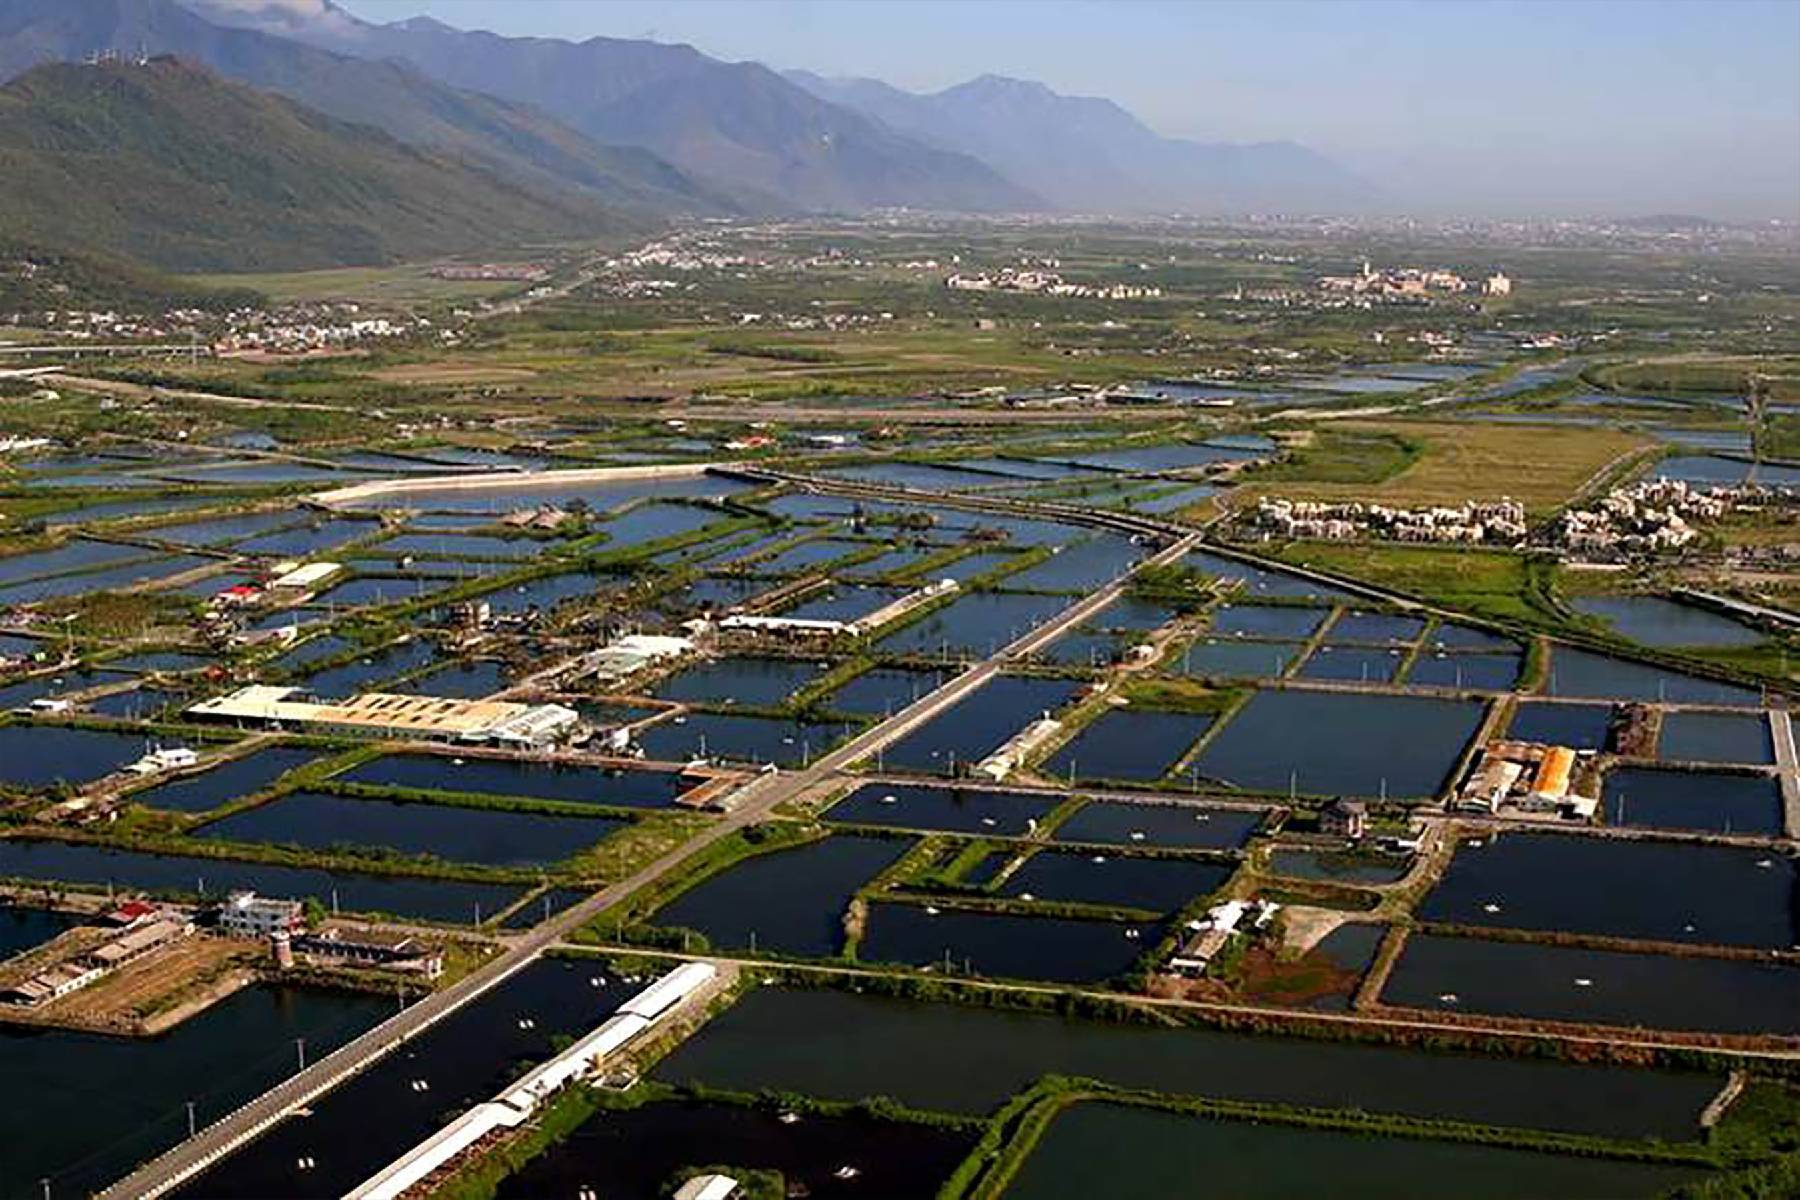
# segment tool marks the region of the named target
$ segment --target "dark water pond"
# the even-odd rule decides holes
[[[1197,765],[1201,774],[1243,789],[1284,793],[1291,785],[1301,794],[1378,796],[1421,797],[1437,794],[1482,720],[1484,706],[1474,701],[1428,699],[1388,695],[1267,691],[1256,694],[1203,749]],[[1295,730],[1309,731],[1304,739],[1295,739]]]
[[[0,605],[26,604],[155,582],[217,562],[199,555],[181,554],[141,560],[76,574],[27,581],[0,588]]]
[[[1511,833],[1480,844],[1466,843],[1459,848],[1442,880],[1416,910],[1425,921],[1546,931],[1555,930],[1655,940],[1778,948],[1787,948],[1800,940],[1795,907],[1796,868],[1793,859],[1759,850],[1717,846],[1603,839],[1583,836]]]
[[[1607,773],[1602,798],[1607,824],[1755,835],[1780,836],[1785,826],[1779,784],[1774,778],[1721,772],[1697,772],[1621,767]]]
[[[203,839],[299,846],[322,850],[337,846],[377,846],[400,853],[496,866],[541,866],[562,861],[586,849],[626,823],[607,817],[578,817],[359,798],[312,792],[296,792],[231,816],[195,831]]]
[[[845,911],[856,890],[903,855],[912,843],[905,839],[836,834],[822,841],[751,857],[685,891],[653,916],[654,924],[701,932],[715,948],[738,950],[750,948],[809,958],[830,957],[843,949]]]
[[[1089,801],[1055,829],[1054,839],[1061,842],[1153,846],[1182,849],[1235,849],[1242,846],[1261,824],[1264,814],[1259,810],[1238,810],[1192,804]]]
[[[1185,647],[1179,660],[1180,673],[1191,677],[1210,678],[1269,678],[1281,676],[1303,647],[1299,643],[1250,641],[1237,642],[1214,639],[1199,639]]]
[[[1563,746],[1579,750],[1598,750],[1606,748],[1613,710],[1610,705],[1563,704],[1521,701],[1515,707],[1508,734],[1512,739],[1535,743]]]
[[[509,759],[452,757],[443,755],[403,754],[382,756],[359,765],[337,777],[345,782],[382,786],[523,797],[620,808],[656,808],[665,806],[685,790],[678,773],[652,770],[584,768]]]
[[[884,1094],[920,1108],[984,1114],[1046,1072],[1093,1078],[1124,1087],[1224,1098],[1298,1104],[1624,1137],[1695,1138],[1698,1114],[1722,1083],[1722,1075],[1582,1065],[1545,1060],[1436,1054],[1397,1048],[1201,1030],[1110,1025],[1055,1016],[902,1001],[830,991],[803,991],[764,987],[749,994],[680,1046],[655,1069],[657,1077],[752,1092],[769,1088],[845,1100]]]
[[[408,601],[451,586],[447,581],[414,576],[398,577],[358,576],[319,594],[313,599],[315,604],[334,607],[380,606]]]
[[[393,1000],[347,993],[258,986],[236,994],[156,1038],[142,1039],[0,1025],[0,1077],[33,1101],[0,1107],[0,1195],[9,1200],[38,1200],[48,1178],[52,1197],[89,1195],[187,1135],[187,1101],[194,1101],[196,1122],[205,1126],[291,1074],[297,1064],[295,1040],[304,1037],[310,1062],[366,1030],[392,1011]]]
[[[1202,552],[1191,555],[1185,560],[1185,565],[1215,577],[1243,581],[1245,596],[1273,596],[1330,599],[1352,599],[1352,594],[1327,584],[1317,583],[1304,577],[1275,569],[1265,568],[1238,560]]]
[[[662,699],[685,702],[776,708],[821,676],[830,665],[813,661],[728,657],[710,660],[684,669],[656,686],[653,694]]]
[[[1382,924],[1351,923],[1347,922],[1334,929],[1314,946],[1312,953],[1354,978],[1350,989],[1314,996],[1303,1006],[1316,1011],[1350,1012],[1355,984],[1359,983],[1373,962],[1389,927]]]
[[[1126,708],[1106,712],[1057,750],[1042,766],[1043,773],[1060,778],[1097,779],[1149,782],[1163,778],[1215,721],[1212,715],[1146,711]]]
[[[1764,635],[1756,629],[1708,610],[1652,596],[1590,596],[1573,598],[1570,603],[1577,611],[1606,621],[1622,636],[1649,646],[1664,647],[1704,646],[1711,647],[1752,645],[1762,640]]]
[[[1658,746],[1658,757],[1671,761],[1772,764],[1774,759],[1771,729],[1768,720],[1763,716],[1694,712],[1674,712],[1664,715]]]
[[[941,670],[915,670],[895,668],[874,668],[845,683],[827,696],[823,704],[831,710],[858,715],[884,716],[901,710],[943,686],[952,677],[949,672]]]
[[[854,622],[870,616],[908,593],[907,589],[872,586],[845,586],[839,585],[814,594],[794,606],[781,609],[781,615],[797,619]]]
[[[988,655],[1014,641],[1062,611],[1071,601],[1064,596],[1012,593],[970,593],[880,639],[877,646],[888,653],[933,655],[944,653]]]
[[[849,823],[1022,838],[1062,800],[1057,795],[873,782],[862,785],[827,811],[827,819]]]
[[[690,713],[685,716],[661,721],[636,732],[635,741],[652,761],[686,762],[696,758],[715,758],[756,764],[771,763],[787,767],[812,761],[854,732],[853,727],[836,723],[798,722],[784,719],[721,713]]]
[[[863,962],[895,963],[948,970],[951,974],[1070,983],[1098,983],[1124,974],[1144,951],[1155,945],[1162,932],[1156,923],[1027,916],[944,908],[938,911],[914,904],[877,903],[870,906],[867,929],[857,954]]]
[[[521,930],[530,928],[569,908],[593,894],[593,889],[573,887],[550,888],[539,896],[533,898],[515,910],[499,923],[500,928],[508,930]]]
[[[1361,643],[1385,645],[1392,643],[1412,643],[1423,632],[1425,621],[1415,617],[1376,613],[1349,612],[1340,617],[1327,634],[1327,640],[1334,643]]]
[[[354,541],[376,535],[381,528],[372,521],[329,521],[321,524],[267,533],[236,543],[232,548],[237,553],[299,558],[309,557],[338,549]]]
[[[933,569],[928,573],[931,579],[951,579],[965,585],[971,580],[987,574],[1012,561],[1017,556],[999,551],[978,551]]]
[[[1394,650],[1325,644],[1319,646],[1300,668],[1297,677],[1363,683],[1386,683],[1392,680],[1402,661],[1401,652]]]
[[[428,639],[415,637],[403,642],[391,643],[349,661],[308,675],[304,680],[305,686],[323,698],[344,698],[405,673],[417,670],[434,661],[438,653],[437,645]],[[336,639],[320,639],[326,644]]]
[[[76,538],[54,548],[0,558],[0,584],[10,584],[30,579],[152,557],[154,552],[140,547]]]
[[[1328,852],[1295,848],[1278,848],[1271,853],[1269,867],[1277,875],[1355,885],[1380,885],[1395,882],[1406,875],[1411,865],[1410,859],[1392,857]]]
[[[1523,656],[1504,654],[1446,654],[1439,652],[1422,652],[1415,660],[1406,678],[1407,685],[1452,688],[1458,690],[1507,691],[1515,686],[1523,666]]]
[[[493,660],[479,660],[471,662],[461,661],[448,663],[421,676],[415,677],[395,686],[395,691],[429,696],[464,699],[480,699],[505,689],[509,684],[507,669],[503,663]]]
[[[755,564],[753,569],[760,574],[785,574],[798,572],[832,562],[865,548],[863,543],[834,539],[815,539],[793,546]]]
[[[9,904],[0,906],[0,962],[50,941],[63,932],[82,923],[75,914],[55,910],[15,907]]]
[[[590,599],[607,588],[601,577],[586,572],[570,572],[545,576],[484,593],[478,599],[487,602],[496,613],[520,613],[532,609],[550,609],[566,601],[577,599]]]
[[[262,791],[284,774],[321,758],[319,751],[277,746],[261,749],[198,774],[166,782],[132,794],[133,802],[162,810],[189,813],[205,812],[231,801]]]
[[[1151,858],[1045,849],[1031,856],[1005,880],[998,893],[1007,897],[1125,907],[1166,914],[1219,888],[1235,870],[1231,864],[1173,858]]]
[[[552,550],[556,544],[523,537],[511,538],[489,535],[442,532],[412,532],[397,535],[367,548],[369,554],[395,558],[405,556],[442,558],[462,557],[511,561],[529,559]]]
[[[1312,1195],[1354,1200],[1432,1200],[1453,1194],[1461,1200],[1517,1200],[1521,1197],[1651,1197],[1700,1174],[1695,1169],[1592,1159],[1489,1146],[1384,1137],[1272,1124],[1242,1123],[1127,1106],[1083,1102],[1059,1113],[1004,1195],[1010,1200],[1076,1200],[1104,1195],[1112,1200],[1156,1200],[1190,1193],[1197,1163],[1205,1163],[1206,1193],[1242,1200],[1277,1200]]]
[[[1758,690],[1669,671],[1648,665],[1580,650],[1557,644],[1552,653],[1546,691],[1548,695],[1744,706],[1760,706],[1761,698]]]
[[[598,1025],[643,984],[628,985],[596,964],[541,958],[307,1106],[171,1194],[178,1197],[224,1200],[336,1200],[435,1132],[455,1114],[498,1093],[524,1069],[554,1055],[562,1039],[581,1036]],[[393,999],[367,998],[384,1016],[393,1011]],[[303,1157],[313,1161],[310,1169],[298,1172],[294,1165]]]
[[[516,900],[522,890],[516,886],[284,866],[209,857],[152,854],[61,842],[0,839],[0,877],[101,887],[115,885],[160,893],[217,897],[242,887],[283,898],[316,898],[330,906],[334,896],[343,911],[379,913],[446,922],[467,922],[476,911],[492,914]]]
[[[881,755],[886,766],[896,769],[952,774],[977,763],[1044,714],[1065,708],[1082,686],[1074,681],[1003,676],[997,677],[933,719],[884,749]]]
[[[715,510],[686,505],[662,503],[643,505],[598,527],[608,536],[604,549],[621,549],[693,532],[726,519],[723,513]]]
[[[499,1200],[576,1196],[585,1186],[612,1200],[660,1200],[677,1170],[703,1164],[780,1171],[792,1195],[897,1200],[934,1196],[972,1146],[974,1134],[922,1125],[875,1120],[861,1116],[807,1116],[788,1124],[773,1110],[670,1100],[594,1117],[498,1187]],[[839,1177],[843,1168],[854,1168],[853,1177]]]
[[[1003,585],[1009,589],[1063,592],[1088,592],[1096,590],[1120,576],[1146,556],[1147,550],[1119,537],[1101,536],[1069,545],[1037,565],[1007,576]]]
[[[1385,1003],[1431,1010],[1464,1011],[1516,1017],[1702,1032],[1793,1035],[1800,1032],[1800,967],[1770,962],[1683,957],[1414,933],[1409,939],[1381,995]]]
[[[1282,640],[1305,640],[1317,631],[1327,614],[1327,610],[1295,606],[1262,606],[1251,604],[1224,605],[1213,614],[1211,628],[1216,635],[1244,636]]]
[[[83,783],[94,780],[142,757],[150,747],[141,735],[80,728],[30,724],[16,724],[0,727],[0,783],[29,790],[48,787],[60,781]]]

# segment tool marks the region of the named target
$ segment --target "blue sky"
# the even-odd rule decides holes
[[[1165,134],[1209,140],[1290,139],[1318,148],[1434,207],[1496,213],[1696,211],[1724,216],[1800,218],[1800,0],[1323,0],[608,0],[337,0],[363,18],[385,22],[424,12],[462,28],[574,38],[599,35],[687,42],[715,56],[843,75],[870,75],[913,90],[935,90],[987,72],[1041,80],[1061,92],[1110,96]]]

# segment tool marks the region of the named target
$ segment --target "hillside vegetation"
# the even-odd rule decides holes
[[[333,120],[289,101],[225,81],[177,60],[156,59],[144,64],[45,65],[0,88],[0,196],[10,234],[37,242],[127,255],[167,270],[202,271],[288,270],[376,264],[522,242],[589,237],[625,231],[629,223],[597,203],[520,188],[469,167],[404,146],[385,133]]]

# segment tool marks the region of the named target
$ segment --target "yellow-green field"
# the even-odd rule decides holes
[[[1343,424],[1344,432],[1384,433],[1404,438],[1422,446],[1417,459],[1390,477],[1377,483],[1275,482],[1247,487],[1245,500],[1260,494],[1324,500],[1366,500],[1402,506],[1414,506],[1497,500],[1507,496],[1520,501],[1533,513],[1546,513],[1573,498],[1587,483],[1657,445],[1651,438],[1622,430],[1604,428],[1474,423],[1374,421]]]
[[[290,273],[205,275],[186,277],[187,281],[209,287],[237,287],[255,289],[277,302],[337,301],[411,303],[479,298],[523,287],[517,281],[451,280],[436,278],[430,272],[436,264],[416,263],[386,268],[348,268]]]

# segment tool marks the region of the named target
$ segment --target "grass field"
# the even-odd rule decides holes
[[[1284,560],[1359,579],[1481,616],[1533,624],[1561,623],[1561,617],[1548,603],[1554,568],[1506,551],[1439,547],[1310,542],[1295,542],[1277,551]]]
[[[1522,501],[1533,514],[1546,514],[1569,500],[1597,475],[1633,454],[1650,450],[1656,443],[1648,437],[1617,429],[1550,426],[1391,421],[1345,423],[1340,434],[1385,435],[1419,447],[1415,458],[1407,467],[1376,483],[1295,481],[1263,484],[1253,479],[1245,490],[1247,501],[1260,494],[1328,500],[1367,500],[1402,506],[1450,504],[1507,497]]]
[[[410,303],[478,298],[521,288],[517,281],[451,280],[435,278],[430,274],[433,264],[414,263],[388,268],[346,268],[291,273],[208,275],[185,277],[185,281],[210,287],[247,287],[263,293],[275,302],[347,301]]]

